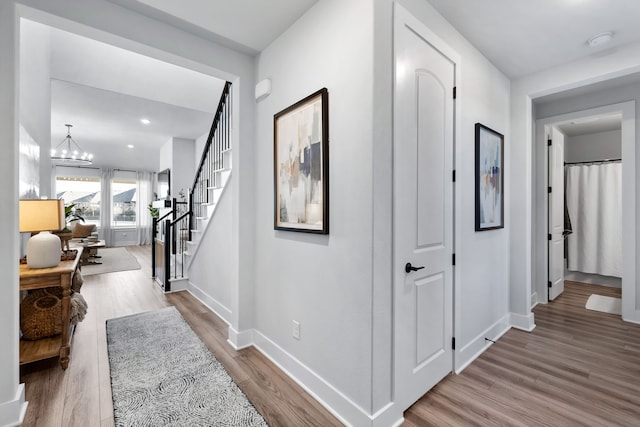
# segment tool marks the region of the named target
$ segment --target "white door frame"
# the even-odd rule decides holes
[[[394,28],[407,25],[414,31],[419,30],[420,36],[454,63],[455,69],[454,83],[457,89],[457,93],[461,93],[461,56],[442,39],[406,9],[396,2],[394,2]],[[453,128],[453,161],[454,169],[458,169],[458,160],[460,156],[460,146],[457,142],[458,135],[462,135],[461,126],[461,98],[457,97],[454,107],[453,117],[454,121]],[[461,247],[460,237],[456,232],[459,228],[461,221],[460,210],[455,207],[461,205],[461,193],[454,185],[453,194],[453,234],[454,250]],[[453,321],[453,336],[458,335],[460,311],[458,307],[460,299],[456,294],[457,288],[456,283],[457,279],[454,266],[453,271],[453,305],[452,309]],[[451,371],[455,372],[459,366],[458,357],[460,345],[452,352]],[[396,390],[403,385],[398,383],[398,375],[393,374],[393,394],[396,395]],[[402,64],[394,64],[394,72],[393,81],[395,81],[395,73],[401,70]],[[406,408],[395,408],[401,415],[408,407]],[[396,265],[395,253],[393,253],[392,265]],[[393,96],[395,113],[395,101],[396,95],[394,90]],[[394,338],[392,354],[396,351]],[[394,282],[393,286],[399,285]],[[396,321],[394,316],[394,327]]]
[[[640,312],[636,308],[636,193],[637,189],[636,178],[636,154],[635,101],[629,101],[536,120],[533,151],[535,176],[533,186],[534,221],[533,228],[533,250],[534,254],[533,277],[534,281],[533,288],[538,303],[547,303],[547,256],[548,252],[547,237],[547,221],[548,205],[547,196],[548,178],[547,174],[548,164],[548,153],[544,127],[593,116],[622,113],[622,179],[623,183],[622,220],[622,228],[624,232],[622,238],[623,251],[622,282],[622,319],[640,324]]]

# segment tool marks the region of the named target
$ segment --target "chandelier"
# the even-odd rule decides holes
[[[51,150],[51,160],[60,165],[91,165],[92,161],[93,155],[83,151],[77,143],[71,137],[70,132],[71,124],[64,124],[67,128],[67,135],[56,147]]]

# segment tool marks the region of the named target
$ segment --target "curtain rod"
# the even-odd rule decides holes
[[[565,162],[564,165],[566,166],[571,165],[592,164],[616,162],[622,161],[622,159],[607,159],[603,160],[586,161],[580,162]]]
[[[77,166],[59,165],[55,165],[56,167],[58,166],[72,168],[88,169],[97,170],[102,170],[103,168],[88,166]],[[134,172],[140,172],[136,170],[121,169],[115,168],[111,170],[117,171]],[[150,173],[154,173],[156,172],[152,172]]]

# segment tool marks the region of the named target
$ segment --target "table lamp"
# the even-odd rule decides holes
[[[39,232],[39,234],[32,236],[27,243],[27,265],[31,268],[45,268],[54,267],[58,265],[60,261],[61,247],[61,242],[58,236],[49,232],[52,231],[63,229],[65,225],[65,219],[64,204],[63,200],[51,199],[34,199],[30,200],[20,200],[19,204],[20,218],[20,232]]]

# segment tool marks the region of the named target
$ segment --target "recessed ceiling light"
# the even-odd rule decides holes
[[[132,148],[134,148],[134,145],[130,144],[128,144],[127,147],[131,149]]]
[[[141,120],[140,118],[140,122],[146,125],[150,124],[150,120],[146,118],[142,118]]]
[[[594,48],[608,43],[612,40],[613,36],[613,32],[609,31],[598,34],[596,35],[595,35],[588,39],[587,43],[590,47]]]

